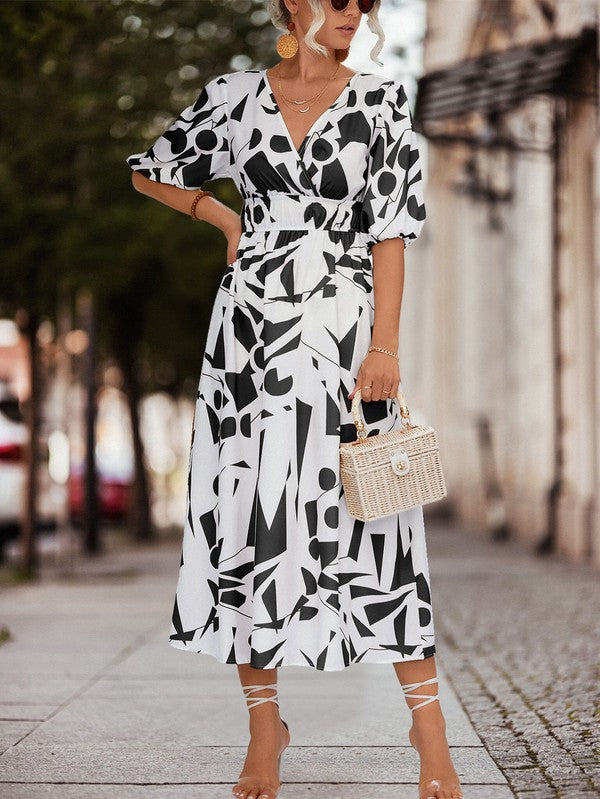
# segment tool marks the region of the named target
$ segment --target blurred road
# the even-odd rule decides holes
[[[182,799],[229,798],[244,759],[248,737],[247,714],[235,666],[221,664],[209,656],[175,650],[167,643],[180,551],[178,537],[139,549],[116,546],[94,561],[79,561],[73,577],[58,578],[48,567],[40,584],[1,588],[0,617],[12,637],[0,646],[0,795],[5,799],[56,797],[63,799]],[[597,572],[553,559],[537,559],[514,544],[495,544],[430,519],[427,524],[441,701],[448,724],[447,734],[466,799],[494,799],[599,796],[598,725],[592,714],[592,692],[598,693],[598,668],[600,601]],[[290,725],[292,742],[282,759],[280,799],[380,799],[417,797],[418,757],[406,739],[411,718],[391,666],[355,664],[342,672],[318,672],[300,666],[279,670],[279,694],[282,713]]]

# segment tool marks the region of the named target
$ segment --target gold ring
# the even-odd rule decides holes
[[[389,395],[390,391],[391,390],[382,390],[382,393],[388,393]]]
[[[363,389],[372,389],[372,386],[365,386],[361,387],[361,391]]]

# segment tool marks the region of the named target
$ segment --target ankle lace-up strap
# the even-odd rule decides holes
[[[439,681],[437,676],[424,681],[401,685],[404,692],[405,696],[410,696],[416,698],[424,698],[424,701],[415,705],[410,708],[412,711],[433,701],[439,700],[437,693],[433,695],[427,694],[410,694],[408,692],[427,684],[431,684]]]
[[[251,702],[254,704],[248,704],[248,708],[250,709],[264,702],[272,701],[279,705],[277,695],[277,683],[272,684],[243,685],[242,688],[246,696],[247,702]],[[251,697],[249,696],[252,691],[266,689],[268,688],[275,690],[275,694],[272,696],[256,697]]]

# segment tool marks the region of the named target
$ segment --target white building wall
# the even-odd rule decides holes
[[[561,359],[554,359],[552,319],[552,263],[554,251],[552,153],[519,153],[511,156],[512,201],[499,207],[503,230],[492,230],[486,204],[456,191],[453,185],[461,181],[469,149],[463,144],[446,146],[428,143],[427,232],[407,255],[406,301],[403,305],[401,371],[408,397],[438,431],[449,496],[462,522],[485,533],[484,479],[475,419],[482,413],[490,419],[494,453],[511,533],[531,545],[541,540],[547,531],[549,491],[554,477],[555,442],[554,369],[562,369],[564,484],[559,503],[557,552],[569,558],[589,560],[600,565],[600,512],[594,502],[600,491],[600,388],[597,376],[600,372],[600,250],[597,224],[600,195],[600,168],[596,111],[591,103],[569,101],[559,225]],[[460,17],[453,2],[435,0],[427,3],[428,23],[424,55],[426,72],[445,68],[490,49],[500,49],[557,35],[574,36],[593,18],[597,4],[581,0],[556,5],[557,19],[552,29],[531,0],[515,1],[515,25],[497,29],[482,10],[486,0],[460,0]],[[543,99],[534,98],[512,113],[516,124],[526,130],[532,120],[548,126]],[[411,268],[420,270],[413,280]]]

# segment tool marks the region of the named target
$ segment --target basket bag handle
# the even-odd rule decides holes
[[[357,439],[354,443],[359,443],[365,441],[367,434],[364,421],[360,413],[359,406],[361,399],[361,389],[358,388],[352,399],[351,410],[357,431]],[[400,414],[402,423],[406,428],[410,428],[414,426],[410,420],[410,413],[405,400],[401,387],[401,383],[399,383],[397,393],[393,399],[397,401],[400,407]]]

